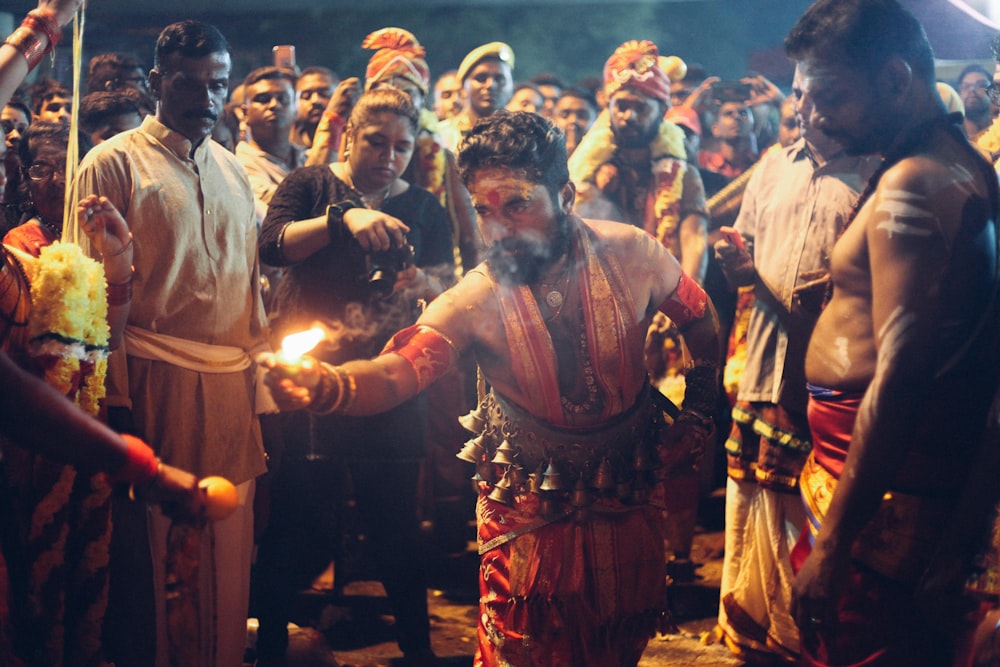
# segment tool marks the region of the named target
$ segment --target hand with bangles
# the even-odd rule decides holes
[[[38,4],[38,9],[46,11],[52,12],[58,25],[64,26],[70,22],[75,14],[84,3],[84,0],[40,0]]]
[[[275,402],[282,412],[304,409],[310,407],[314,400],[324,374],[329,374],[327,367],[313,357],[305,355],[293,361],[283,360],[281,353],[263,353],[257,357],[257,363],[267,369],[264,380]]]

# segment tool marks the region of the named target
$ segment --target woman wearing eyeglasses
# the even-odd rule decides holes
[[[60,239],[62,231],[65,190],[65,172],[69,127],[59,123],[36,122],[29,127],[19,145],[22,174],[20,192],[21,199],[20,206],[26,212],[27,220],[7,233],[3,239],[3,243],[37,257],[41,249]],[[89,147],[81,134],[80,153],[84,153]]]

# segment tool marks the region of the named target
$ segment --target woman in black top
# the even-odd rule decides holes
[[[345,130],[346,158],[343,162],[297,169],[282,182],[271,201],[259,238],[262,262],[288,268],[275,293],[276,329],[283,335],[309,328],[318,319],[333,333],[311,354],[332,364],[376,356],[394,332],[415,322],[421,302],[434,298],[455,279],[451,226],[446,212],[429,192],[400,179],[413,153],[419,115],[405,94],[392,87],[364,93],[354,108]],[[317,514],[342,507],[352,498],[395,613],[398,641],[407,659],[417,664],[431,655],[416,509],[418,465],[425,452],[424,431],[426,411],[419,397],[379,416],[312,415],[308,443],[288,442],[272,493],[271,522],[261,542],[258,570],[258,654],[283,654],[290,603],[296,590],[303,588],[325,567],[331,554],[322,541],[337,537],[338,529],[324,530],[317,523]],[[350,475],[350,489],[333,477],[346,467]],[[374,275],[381,266],[387,275]]]

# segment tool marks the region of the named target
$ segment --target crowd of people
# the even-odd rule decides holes
[[[923,26],[896,0],[818,0],[792,25],[784,44],[795,73],[787,91],[759,74],[727,82],[639,38],[614,48],[599,75],[570,84],[547,72],[516,82],[514,50],[502,41],[484,43],[435,80],[418,37],[398,26],[375,30],[357,43],[372,53],[362,78],[284,62],[255,69],[234,86],[232,48],[218,27],[193,19],[170,24],[158,36],[151,70],[127,54],[103,53],[90,58],[81,100],[52,78],[24,83],[82,4],[77,0],[42,0],[0,47],[1,308],[0,664],[242,665],[249,614],[259,619],[253,659],[262,667],[285,664],[294,599],[333,563],[350,561],[349,533],[358,534],[392,605],[398,646],[408,666],[434,665],[424,558],[463,541],[462,527],[425,496],[458,496],[475,520],[479,559],[476,665],[636,665],[653,634],[670,629],[669,584],[695,578],[691,552],[701,496],[725,485],[725,551],[716,637],[749,665],[989,665],[975,641],[996,631],[998,545],[991,543],[999,495],[991,479],[1000,461],[1000,295],[997,74],[971,63],[950,86],[939,81]],[[49,275],[59,260],[97,272],[82,301],[71,301]],[[218,475],[235,484],[227,511],[217,511],[197,480]],[[100,323],[78,335],[42,327],[77,308]],[[438,551],[424,549],[420,519],[434,519]],[[297,351],[284,341],[318,330],[315,347]]]

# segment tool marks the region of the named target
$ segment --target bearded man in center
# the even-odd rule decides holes
[[[636,665],[652,635],[668,621],[663,533],[665,488],[675,467],[688,464],[681,455],[705,445],[713,425],[706,415],[715,403],[720,345],[716,313],[707,296],[660,242],[632,225],[584,220],[573,213],[576,190],[568,174],[564,133],[537,114],[502,112],[477,122],[462,145],[458,164],[477,213],[480,230],[489,248],[486,260],[428,306],[416,324],[396,334],[376,359],[333,366],[308,359],[295,368],[267,358],[269,387],[282,408],[361,415],[378,413],[431,385],[466,355],[474,356],[490,389],[465,422],[477,433],[458,455],[476,468],[480,604],[476,665]],[[652,390],[644,366],[644,338],[653,315],[664,312],[685,332],[693,360],[682,408],[670,425]]]

